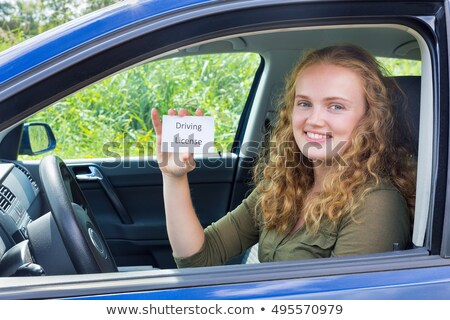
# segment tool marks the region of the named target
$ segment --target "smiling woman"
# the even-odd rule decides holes
[[[352,46],[334,46],[315,51],[306,56],[293,71],[287,83],[281,107],[280,120],[273,133],[272,141],[283,141],[283,149],[270,155],[274,165],[266,166],[268,160],[263,160],[256,168],[256,177],[264,176],[257,181],[257,187],[262,194],[261,204],[264,217],[271,228],[284,232],[292,228],[291,234],[304,225],[314,233],[320,231],[322,222],[330,219],[337,228],[337,240],[332,255],[339,255],[390,250],[395,242],[402,248],[408,248],[410,242],[409,227],[415,201],[415,162],[412,157],[413,147],[409,129],[404,121],[396,116],[393,98],[399,88],[382,75],[379,65],[372,56],[360,48]],[[385,225],[386,220],[375,216],[378,211],[368,205],[370,198],[379,197],[379,203],[390,204],[381,211],[391,222]],[[357,228],[346,234],[341,219],[347,216],[351,216],[359,212],[360,218],[352,217],[356,224],[348,223]],[[282,189],[285,195],[284,201],[275,202]],[[277,159],[294,159],[288,166]],[[394,137],[400,137],[398,146],[392,143]],[[380,187],[392,192],[375,192]],[[368,224],[371,216],[376,220]],[[287,185],[292,186],[292,190],[286,190]],[[388,232],[389,226],[394,228]]]
[[[205,298],[321,298],[366,297],[375,299],[389,297],[409,298],[447,296],[450,252],[447,173],[448,169],[448,66],[447,19],[444,2],[415,0],[373,1],[230,0],[141,0],[134,4],[126,2],[76,20],[0,54],[0,244],[0,298],[62,298],[139,292],[152,298],[182,298],[196,290]],[[155,106],[160,114],[193,112],[199,107],[216,121],[216,137],[227,146],[218,152],[185,157],[192,172],[178,177],[161,172],[148,144],[156,140],[148,111]],[[55,132],[58,145],[54,152],[68,160],[51,166],[38,155],[17,160],[22,141],[27,141],[25,121],[46,121]],[[390,76],[371,65],[367,74],[350,66],[349,47],[340,44],[352,44],[371,53],[365,64],[377,59],[393,59],[402,66],[417,65],[420,71],[401,78],[396,69],[393,76],[409,99],[405,101]],[[300,55],[309,60],[308,53],[336,53],[343,49],[347,58],[312,64],[296,70]],[[268,263],[243,265],[239,254],[258,241],[260,261]],[[416,150],[408,149],[407,130],[402,130],[402,115],[412,123]],[[187,246],[198,232],[201,240],[189,254],[178,248],[176,236],[188,233],[179,243]],[[183,210],[195,207],[196,231],[191,234]],[[71,192],[55,179],[62,171],[70,175]],[[417,202],[413,196],[416,156],[418,168]],[[415,206],[413,244],[411,248],[411,210]],[[209,268],[174,268],[188,266],[234,264]],[[81,268],[90,255],[93,268]],[[111,268],[94,268],[105,261]],[[343,82],[352,83],[351,94]],[[254,168],[253,184],[247,184]]]
[[[192,204],[186,174],[194,169],[192,156],[162,153],[157,145],[158,160],[164,179],[164,192],[168,234],[178,266],[182,267],[224,264],[230,259],[241,254],[255,243],[259,243],[259,261],[264,262],[374,253],[409,248],[411,241],[410,227],[415,197],[415,162],[412,158],[411,134],[396,117],[392,98],[397,87],[384,77],[375,58],[362,49],[354,46],[333,46],[310,52],[293,71],[287,82],[279,121],[274,130],[272,140],[275,144],[268,156],[273,163],[263,158],[256,167],[254,177],[256,189],[239,207],[203,231]],[[161,125],[157,112],[152,112],[152,119],[160,142]],[[401,145],[392,144],[394,134],[401,141]],[[182,116],[189,114],[183,109],[177,113]]]

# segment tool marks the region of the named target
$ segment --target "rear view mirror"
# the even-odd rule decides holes
[[[56,145],[56,140],[54,135],[49,125],[45,123],[35,122],[24,124],[22,135],[21,144],[19,151],[19,155],[38,155],[55,149]]]

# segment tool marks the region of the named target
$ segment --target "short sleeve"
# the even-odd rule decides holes
[[[259,231],[258,224],[255,218],[255,210],[258,194],[254,190],[237,208],[227,214],[216,222],[213,223],[204,230],[205,236],[205,241],[200,251],[190,257],[184,258],[180,258],[174,257],[176,263],[179,268],[205,266],[221,265],[233,257],[240,255],[247,249],[259,241]]]
[[[408,248],[411,242],[411,222],[409,209],[403,196],[397,189],[388,187],[384,188],[377,188],[367,194],[362,203],[352,216],[348,215],[343,218],[339,226],[337,240],[331,256],[339,256],[365,254],[392,251],[395,243],[399,249],[404,249]]]

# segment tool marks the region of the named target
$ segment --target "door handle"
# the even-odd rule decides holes
[[[81,182],[96,181],[98,181],[103,180],[103,176],[100,171],[99,169],[94,166],[89,166],[90,173],[84,174],[78,174],[76,175],[76,179]]]
[[[133,222],[130,216],[126,210],[108,179],[104,177],[100,170],[97,166],[93,165],[87,165],[88,173],[76,174],[77,181],[82,182],[98,182],[111,202],[112,205],[120,219],[123,224],[132,224]]]

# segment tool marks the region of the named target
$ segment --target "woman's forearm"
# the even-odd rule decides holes
[[[179,177],[175,177],[163,175],[163,188],[167,229],[170,243],[175,257],[182,258],[191,256],[199,251],[203,244],[205,239],[203,229],[198,219],[192,204],[187,175]]]

